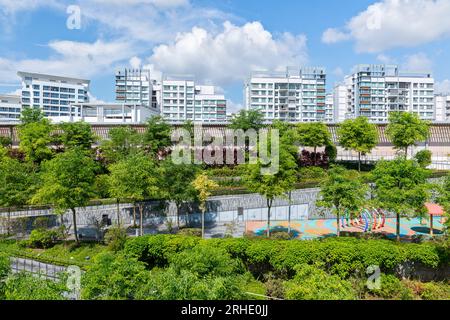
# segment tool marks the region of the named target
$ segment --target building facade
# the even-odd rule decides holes
[[[106,124],[111,123],[124,123],[137,124],[146,122],[148,118],[159,114],[152,109],[145,105],[140,104],[120,103],[84,103],[80,104],[71,105],[77,110],[77,115],[67,120],[68,121],[82,121],[90,123]]]
[[[21,102],[21,97],[18,95],[0,95],[0,123],[16,123],[20,121],[21,109],[22,111]]]
[[[435,121],[438,122],[449,122],[450,120],[450,94],[438,94],[440,95],[435,95],[435,115],[436,113]]]
[[[72,117],[79,116],[78,111],[70,105],[77,103],[84,103],[89,102],[89,90],[90,80],[79,79],[59,76],[25,72],[20,71],[17,73],[21,80],[22,85],[21,98],[22,109],[28,107],[41,109],[48,118],[55,122],[67,121]]]
[[[334,122],[341,122],[349,118],[353,118],[351,111],[352,110],[351,103],[351,90],[346,84],[342,83],[343,84],[338,84],[334,87],[333,94],[333,116]]]
[[[245,84],[244,93],[245,105],[247,110],[260,110],[263,114],[266,122],[271,122],[277,120],[292,122],[326,121],[326,92],[325,94],[326,76],[324,68],[291,68],[287,67],[286,72],[276,73],[254,73]]]
[[[325,102],[326,106],[325,117],[325,122],[334,122],[334,105],[333,94],[327,93],[329,94],[326,94]]]
[[[227,107],[227,102],[224,95],[216,93],[214,86],[196,85],[194,80],[164,79],[161,85],[161,113],[164,119],[173,124],[182,123],[189,120],[195,123],[226,123],[227,119],[226,113]]]
[[[431,74],[418,74],[404,73],[400,72],[398,66],[390,65],[357,65],[352,75],[346,77],[345,82],[348,91],[347,100],[348,107],[351,117],[366,116],[373,122],[388,122],[389,112],[398,111],[405,111],[417,113],[422,119],[431,121],[435,120],[434,101],[434,80]]]
[[[123,103],[137,105],[143,105],[156,110],[159,109],[160,93],[160,85],[157,80],[151,79],[150,70],[134,69],[125,69],[116,72],[115,77],[115,85],[116,101],[119,103]]]

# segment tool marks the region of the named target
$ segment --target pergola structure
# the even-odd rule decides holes
[[[442,219],[444,212],[444,211],[443,207],[437,204],[431,203],[426,203],[425,205],[430,216],[430,235],[433,236],[433,218],[436,216],[440,216]]]

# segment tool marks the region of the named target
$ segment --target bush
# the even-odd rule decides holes
[[[230,256],[224,249],[216,247],[211,247],[204,244],[200,244],[191,249],[185,250],[170,257],[170,262],[176,271],[187,270],[201,277],[208,276],[225,276],[234,273],[239,273],[244,270],[237,260],[233,260]]]
[[[119,299],[135,299],[137,292],[139,292],[142,285],[148,282],[150,273],[146,269],[144,263],[140,262],[135,259],[121,255],[116,255],[110,252],[98,254],[94,260],[94,264],[90,266],[88,270],[82,277],[82,298],[92,300]]]
[[[190,236],[201,237],[202,234],[201,229],[197,228],[183,228],[178,230],[177,234],[186,236]]]
[[[369,292],[384,299],[395,299],[408,300],[413,298],[412,291],[401,282],[398,278],[392,275],[381,274],[380,283],[380,289],[369,289]]]
[[[265,295],[275,298],[284,299],[285,297],[285,291],[283,281],[279,279],[273,277],[269,277],[269,278],[265,284],[266,292],[265,290]]]
[[[8,275],[11,270],[10,261],[10,259],[8,255],[0,252],[0,282]]]
[[[432,163],[431,159],[432,155],[432,152],[428,150],[420,150],[422,151],[418,151],[415,155],[414,158],[422,168],[426,168],[427,167]]]
[[[325,147],[325,153],[328,157],[330,162],[335,162],[337,155],[337,149],[335,145],[331,144],[330,144]]]
[[[314,266],[303,264],[296,266],[296,274],[293,280],[285,282],[286,294],[286,299],[297,300],[349,300],[356,299],[356,292],[354,291],[350,282],[335,275],[329,275],[324,271]]]
[[[111,251],[116,252],[122,250],[124,248],[126,241],[128,237],[127,236],[126,229],[122,228],[118,226],[115,226],[107,230],[104,239],[105,243],[106,243]]]
[[[321,179],[326,178],[327,174],[326,170],[320,167],[300,167],[299,170],[300,179],[302,180],[307,179]]]
[[[28,273],[20,273],[9,276],[7,279],[4,286],[4,298],[7,300],[65,300],[64,293],[67,289],[63,280],[57,281],[48,280],[36,277]]]
[[[293,236],[292,232],[290,233],[289,233],[285,231],[273,231],[275,232],[271,232],[271,238],[274,240],[289,240],[293,238]]]
[[[445,283],[430,282],[426,283],[423,283],[421,292],[419,293],[421,298],[427,300],[450,300],[450,288],[449,284]]]
[[[46,229],[50,227],[50,219],[51,218],[43,216],[45,217],[37,217],[33,222],[33,228],[38,229]]]
[[[58,232],[53,230],[37,229],[36,229],[31,232],[30,237],[28,241],[28,246],[33,248],[37,248],[46,249],[51,247],[55,245],[57,240],[58,234]]]

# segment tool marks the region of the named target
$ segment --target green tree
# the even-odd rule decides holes
[[[45,117],[44,113],[39,109],[37,108],[33,108],[27,107],[22,110],[21,114],[20,119],[21,124],[24,125],[31,123],[41,122]]]
[[[165,150],[172,145],[171,136],[171,126],[160,116],[154,116],[149,119],[147,123],[147,127],[143,138],[144,142],[147,146],[152,156],[156,156]]]
[[[327,178],[321,183],[320,198],[317,202],[317,205],[321,207],[330,209],[336,215],[337,231],[337,236],[340,237],[340,217],[346,210],[352,213],[358,212],[364,204],[368,189],[366,185],[360,182],[359,177],[351,175],[345,168],[338,166],[333,166],[328,172]]]
[[[266,199],[268,210],[267,214],[268,220],[267,236],[270,237],[270,221],[271,209],[274,199],[278,197],[285,197],[286,193],[294,189],[297,178],[296,173],[297,165],[295,159],[290,152],[290,148],[283,143],[283,139],[281,139],[278,147],[279,151],[279,155],[270,155],[270,157],[278,157],[278,170],[269,174],[265,174],[264,170],[273,165],[273,163],[267,164],[263,163],[258,159],[256,164],[247,164],[243,175],[242,176],[243,181],[248,190],[258,193]]]
[[[110,252],[106,252],[100,254],[95,257],[94,262],[83,276],[81,280],[82,286],[82,299],[93,300],[110,300],[135,299],[142,285],[148,282],[150,274],[145,268],[145,264],[135,259],[118,254],[116,255]]]
[[[121,127],[115,127],[109,130],[109,139],[105,140],[101,142],[101,148],[103,156],[105,157],[107,162],[112,163],[122,160],[129,156],[138,152],[142,146],[143,141],[143,135],[139,133],[134,129],[128,126],[124,127],[120,126]]]
[[[193,182],[192,180],[192,185],[197,192],[197,198],[199,202],[199,206],[202,214],[202,238],[204,238],[204,222],[205,218],[204,218],[206,210],[206,203],[207,199],[211,196],[211,191],[218,188],[218,184],[214,181],[209,179],[206,174],[202,173],[197,176]]]
[[[409,147],[414,145],[418,142],[425,141],[429,135],[429,122],[420,119],[417,113],[407,112],[389,112],[389,123],[386,129],[386,135],[397,149],[402,149],[405,153],[406,158],[407,156]]]
[[[83,150],[75,148],[67,151],[56,156],[52,160],[46,161],[42,164],[41,178],[42,182],[37,191],[32,197],[31,202],[38,204],[51,204],[57,212],[62,213],[70,209],[72,214],[75,238],[78,244],[79,241],[77,232],[76,215],[76,208],[87,205],[91,197],[95,195],[95,176],[98,166],[91,157],[87,156]]]
[[[53,126],[48,119],[43,118],[38,121],[32,122],[26,122],[21,124],[18,129],[19,143],[19,149],[25,153],[27,160],[39,164],[44,160],[48,160],[52,157],[53,153],[50,147],[54,140],[51,134],[53,130]]]
[[[241,129],[245,131],[249,129],[253,129],[257,131],[258,130],[264,127],[264,117],[261,111],[257,110],[240,110],[232,119],[229,128],[236,130]]]
[[[297,125],[297,134],[300,145],[313,148],[316,155],[314,161],[314,166],[317,161],[317,147],[326,146],[332,144],[331,135],[326,124],[319,122],[310,122],[308,123],[301,123]]]
[[[338,129],[337,133],[339,138],[339,144],[347,150],[353,150],[358,152],[358,171],[361,171],[361,154],[370,153],[373,148],[377,145],[378,141],[378,133],[377,129],[375,125],[370,123],[369,122],[367,117],[360,116],[355,119],[348,119],[341,123]]]
[[[85,122],[69,122],[58,125],[62,131],[60,138],[62,143],[66,149],[77,147],[87,150],[91,150],[92,146],[96,140],[93,133],[91,129],[91,125]]]
[[[396,213],[396,228],[397,240],[400,240],[400,216],[410,217],[419,216],[424,217],[426,210],[425,203],[429,197],[429,186],[426,181],[428,174],[427,170],[420,167],[416,161],[412,160],[407,160],[403,156],[391,161],[387,161],[383,160],[378,162],[375,168],[372,172],[372,178],[375,185],[375,201],[378,206],[388,211]]]
[[[422,168],[425,168],[432,164],[432,152],[429,150],[420,150],[422,151],[418,151],[415,155],[414,158]]]
[[[140,226],[140,234],[143,235],[143,205],[142,201],[151,196],[156,196],[160,192],[158,174],[154,161],[149,157],[141,153],[137,153],[110,166],[109,194],[116,199],[132,199],[135,205],[139,200]],[[134,214],[134,221],[136,221],[135,212]]]
[[[160,184],[160,188],[163,195],[164,199],[170,200],[175,203],[177,212],[177,227],[180,227],[179,215],[181,206],[188,201],[195,201],[197,192],[192,184],[198,173],[199,169],[197,166],[190,164],[175,164],[171,159],[167,159],[161,164],[162,178]]]
[[[29,199],[34,187],[36,183],[36,175],[33,170],[32,166],[7,157],[0,159],[0,207],[8,207],[8,234],[10,231],[10,213],[11,207],[16,207],[25,205]]]

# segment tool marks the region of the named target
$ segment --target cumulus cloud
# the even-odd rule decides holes
[[[380,52],[387,49],[398,47],[410,47],[430,42],[439,39],[450,36],[450,19],[447,18],[450,14],[450,1],[446,0],[384,0],[369,6],[366,10],[351,18],[344,27],[344,32],[334,28],[326,30],[323,34],[322,39],[325,43],[333,43],[349,39],[353,39],[356,44],[356,50],[359,52]]]
[[[442,81],[437,81],[435,84],[435,93],[438,94],[450,94],[450,80],[448,79],[446,79]]]
[[[142,60],[139,57],[135,56],[133,57],[129,60],[129,65],[130,63],[131,68],[135,69],[139,69],[140,68],[142,64]]]
[[[150,63],[156,66],[165,73],[174,74],[193,74],[198,79],[211,81],[220,85],[225,85],[235,81],[241,81],[254,70],[273,70],[282,68],[288,65],[300,65],[307,62],[306,36],[284,33],[275,37],[258,22],[247,23],[242,26],[237,26],[229,22],[224,22],[222,32],[214,33],[199,27],[195,27],[189,32],[179,33],[173,43],[160,45],[154,48],[152,55],[149,59]]]
[[[425,53],[418,53],[416,54],[408,55],[407,54],[405,63],[402,65],[403,69],[408,71],[415,72],[431,72],[432,70],[432,62]]]
[[[53,74],[87,78],[102,72],[110,72],[115,64],[127,59],[133,51],[132,45],[125,41],[106,42],[98,40],[92,43],[69,41],[53,41],[48,44],[53,53],[48,59],[33,59],[13,60],[0,57],[0,82],[9,83],[16,83],[18,79],[16,74],[17,70]]]
[[[335,43],[350,39],[350,35],[335,28],[327,28],[322,35],[322,42],[329,44]]]

